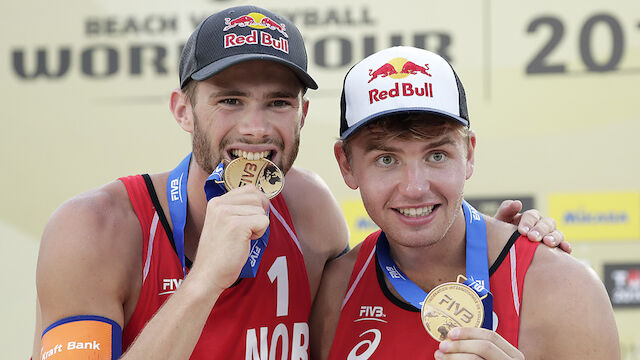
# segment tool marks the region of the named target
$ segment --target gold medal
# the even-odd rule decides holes
[[[459,282],[448,282],[437,286],[429,292],[423,303],[421,311],[421,320],[426,330],[436,341],[445,341],[448,331],[455,327],[481,327],[484,316],[484,310],[481,298],[478,295],[473,289]]]
[[[224,181],[225,187],[228,191],[248,184],[252,184],[262,191],[270,199],[278,195],[284,186],[284,174],[274,163],[264,158],[256,160],[250,160],[240,157],[227,164],[224,171]]]

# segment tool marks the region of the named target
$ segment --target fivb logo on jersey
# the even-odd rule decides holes
[[[359,318],[353,321],[356,322],[366,320],[373,320],[377,321],[386,322],[383,318],[386,318],[386,314],[384,312],[384,308],[381,306],[361,305],[359,313]]]
[[[162,292],[158,293],[159,296],[164,295],[173,294],[178,289],[181,284],[183,280],[184,279],[178,278],[166,278],[162,280]]]

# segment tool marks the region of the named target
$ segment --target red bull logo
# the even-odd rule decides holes
[[[369,74],[370,78],[368,82],[369,83],[379,77],[383,78],[389,76],[395,79],[399,79],[404,78],[410,75],[414,75],[420,73],[430,77],[432,75],[428,72],[429,68],[428,64],[424,64],[424,66],[419,65],[404,58],[395,58],[376,69],[370,69]]]
[[[418,85],[410,83],[406,83],[396,83],[392,88],[386,89],[378,89],[376,88],[369,90],[369,98],[370,104],[381,101],[397,97],[422,97],[433,98],[434,96],[432,83],[425,83]]]
[[[234,19],[230,18],[225,18],[225,26],[222,31],[227,31],[238,26],[241,27],[250,27],[256,29],[268,29],[277,31],[284,36],[288,38],[288,34],[286,32],[286,27],[284,23],[279,23],[275,21],[269,17],[262,14],[253,12],[246,15],[240,16]]]

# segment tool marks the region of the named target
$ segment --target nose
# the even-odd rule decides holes
[[[430,182],[428,173],[423,164],[417,162],[413,162],[404,165],[402,169],[400,182],[398,185],[399,192],[404,196],[408,198],[419,198],[423,196],[425,192],[430,189]]]
[[[242,136],[246,136],[258,138],[262,138],[268,136],[269,125],[270,127],[268,120],[264,111],[258,108],[254,108],[248,110],[242,117],[238,122],[238,130]]]

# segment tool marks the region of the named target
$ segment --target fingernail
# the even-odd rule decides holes
[[[535,239],[539,241],[541,238],[541,236],[539,232],[537,231],[533,231],[532,230],[531,235],[533,235]]]
[[[439,349],[443,352],[447,352],[450,348],[452,344],[451,345],[451,341],[445,340],[439,344]]]
[[[448,337],[452,339],[455,339],[459,337],[460,333],[460,329],[459,328],[455,328],[451,330],[450,330],[448,334]]]
[[[526,233],[528,233],[530,229],[530,227],[528,226],[523,226],[523,231]]]
[[[556,239],[551,235],[547,235],[549,236],[545,236],[551,244],[551,245],[556,246],[557,244]]]
[[[440,350],[436,350],[434,354],[434,358],[437,359],[441,359],[445,356],[444,355]]]

